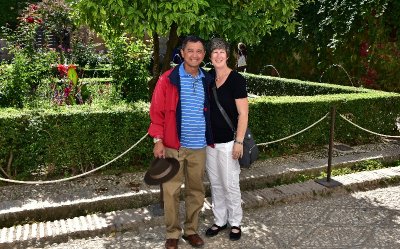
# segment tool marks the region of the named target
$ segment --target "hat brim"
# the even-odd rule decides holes
[[[146,173],[144,177],[144,182],[149,185],[159,185],[166,182],[170,180],[178,173],[180,166],[179,162],[177,159],[173,158],[165,158],[168,162],[171,167],[171,169],[166,175],[161,178],[156,179],[151,176],[149,170]],[[152,164],[156,163],[155,159]]]

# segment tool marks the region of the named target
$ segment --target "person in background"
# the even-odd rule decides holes
[[[241,43],[238,43],[237,59],[236,70],[239,72],[246,72],[247,66],[247,50],[245,44]]]
[[[153,153],[155,157],[162,158],[167,157],[176,158],[180,164],[180,168],[177,174],[170,180],[162,184],[164,207],[164,216],[166,228],[166,239],[165,248],[170,249],[178,248],[178,243],[182,230],[179,219],[179,201],[182,183],[185,187],[185,208],[186,212],[182,238],[189,242],[194,248],[203,246],[204,242],[197,232],[198,226],[199,213],[204,204],[205,192],[203,182],[206,159],[206,146],[213,144],[210,120],[209,105],[209,91],[212,80],[211,76],[199,67],[205,56],[205,46],[203,40],[195,36],[187,36],[182,44],[181,53],[184,61],[180,64],[161,75],[156,85],[152,98],[150,109],[150,116],[151,122],[148,132],[154,140],[154,146]]]
[[[248,121],[248,104],[245,78],[240,74],[228,67],[229,44],[221,38],[213,38],[210,43],[210,56],[214,69],[209,72],[215,78],[215,84],[218,100],[235,127],[236,133],[231,129],[219,109],[217,105],[213,94],[211,94],[211,116],[212,132],[215,144],[215,147],[207,146],[207,160],[206,169],[211,185],[211,189],[214,219],[214,224],[206,230],[206,236],[211,237],[216,235],[222,230],[226,228],[229,222],[231,230],[229,236],[230,240],[237,240],[241,238],[241,229],[240,227],[243,214],[241,203],[241,193],[239,183],[240,166],[238,160],[243,154],[243,143]]]

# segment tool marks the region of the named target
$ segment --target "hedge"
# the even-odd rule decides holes
[[[366,132],[350,124],[338,115],[342,114],[348,119],[362,127],[375,132],[388,135],[399,135],[399,129],[396,124],[400,119],[400,94],[346,86],[302,81],[249,74],[245,74],[248,84],[248,91],[254,93],[262,93],[266,95],[278,95],[276,96],[264,96],[250,100],[249,124],[256,138],[258,143],[272,141],[289,136],[311,125],[330,111],[332,106],[336,107],[335,142],[345,143],[351,145],[360,144],[377,141],[381,138]],[[265,151],[284,153],[309,150],[315,147],[329,144],[330,119],[329,117],[307,131],[289,139],[263,147]]]
[[[6,169],[11,152],[13,156],[12,168],[13,175],[24,175],[39,171],[44,171],[50,174],[74,174],[78,172],[83,172],[106,163],[126,150],[144,135],[146,134],[149,123],[147,103],[136,103],[132,105],[93,108],[86,106],[74,106],[70,108],[60,108],[52,110],[23,110],[7,109],[0,112],[0,166]],[[151,157],[149,153],[152,143],[150,139],[146,139],[126,155],[114,163],[109,167],[140,167],[148,164]]]
[[[0,109],[0,167],[6,170],[11,153],[13,158],[11,168],[12,174],[21,177],[41,170],[53,174],[75,174],[104,164],[124,151],[145,135],[150,121],[148,113],[149,103],[139,102],[130,105],[106,106],[77,106],[58,108],[47,110],[32,110]],[[344,115],[357,124],[375,132],[391,135],[399,135],[396,119],[400,119],[400,94],[357,88],[316,83],[244,74],[248,81],[249,92],[254,92],[252,86],[258,86],[260,91],[275,93],[280,96],[264,96],[250,99],[250,111],[249,124],[258,143],[271,141],[288,136],[307,127],[328,113],[332,106],[336,106],[338,112],[336,122],[335,141],[355,145],[379,140],[380,138],[354,127],[339,117],[339,113]],[[309,130],[295,137],[261,148],[268,155],[283,154],[309,150],[316,146],[328,145],[329,135],[329,117]],[[109,167],[121,168],[128,167],[146,168],[152,158],[153,145],[150,138],[146,139],[130,152]],[[311,97],[313,93],[319,93]]]

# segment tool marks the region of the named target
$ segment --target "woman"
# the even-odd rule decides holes
[[[222,230],[227,228],[227,222],[232,227],[229,236],[231,240],[238,240],[241,236],[241,231],[240,226],[242,218],[241,195],[239,183],[240,166],[238,160],[243,155],[243,142],[248,120],[248,105],[246,87],[246,82],[243,76],[229,68],[227,64],[229,52],[229,44],[222,39],[218,38],[213,38],[210,43],[210,58],[214,68],[210,73],[215,77],[215,84],[218,100],[232,122],[236,129],[236,133],[231,129],[218,108],[213,94],[211,94],[210,104],[211,106],[211,122],[213,135],[215,143],[215,147],[207,147],[207,161],[206,168],[211,185],[214,220],[215,223],[206,231],[206,236],[212,237],[218,234]]]

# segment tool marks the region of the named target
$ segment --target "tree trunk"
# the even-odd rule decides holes
[[[178,39],[177,30],[178,27],[176,23],[174,21],[171,25],[167,45],[166,53],[163,60],[162,65],[162,73],[170,69],[171,66],[170,66],[172,55],[172,53],[174,49],[178,43]]]
[[[151,99],[152,94],[154,90],[156,83],[160,75],[160,69],[159,64],[160,66],[159,53],[160,55],[159,46],[159,38],[157,33],[153,31],[153,41],[154,45],[153,52],[153,64],[152,71],[153,75],[152,79],[148,82],[150,96],[148,97]],[[162,64],[162,68],[161,73],[163,73],[169,69],[170,69],[170,64],[173,50],[178,43],[178,38],[177,31],[178,25],[174,22],[173,22],[170,28],[169,36],[167,44],[167,49]]]
[[[153,62],[152,69],[152,76],[153,76],[149,82],[148,81],[149,93],[149,99],[151,99],[155,86],[160,74],[160,60],[159,53],[160,55],[159,48],[159,38],[157,33],[155,32],[154,31],[152,35],[153,41],[153,53],[152,58]]]

